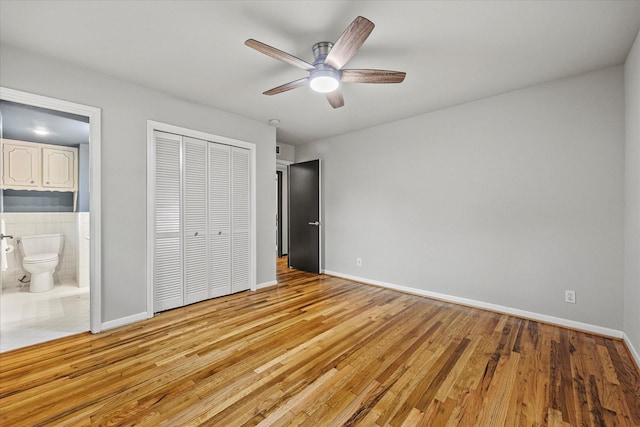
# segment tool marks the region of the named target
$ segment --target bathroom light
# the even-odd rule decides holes
[[[41,127],[37,127],[37,128],[31,130],[35,133],[42,136],[48,135],[50,132],[45,128]]]
[[[335,90],[339,87],[339,75],[338,71],[328,68],[324,69],[316,70],[311,72],[309,82],[311,89],[317,92],[323,93],[327,93],[331,92]]]

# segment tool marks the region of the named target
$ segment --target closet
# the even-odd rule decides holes
[[[250,289],[251,246],[250,195],[250,150],[240,147],[158,131],[154,131],[153,143],[155,174],[155,182],[153,198],[154,233],[153,244],[153,311],[158,312],[212,298]]]

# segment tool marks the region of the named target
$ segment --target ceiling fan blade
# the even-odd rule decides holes
[[[338,39],[327,56],[324,63],[336,69],[340,69],[352,58],[368,37],[372,31],[375,25],[370,21],[364,17],[358,16],[347,28]]]
[[[341,71],[342,74],[341,81],[349,83],[401,83],[404,79],[407,73],[396,71],[369,69],[346,69]]]
[[[339,88],[334,91],[327,93],[326,96],[328,101],[334,109],[337,108],[344,106],[344,97],[341,88]]]
[[[307,62],[294,56],[275,48],[253,39],[249,39],[245,41],[245,45],[273,58],[289,64],[302,69],[308,71],[315,69],[315,67]]]
[[[282,85],[271,89],[262,93],[265,95],[273,95],[288,91],[307,84],[308,78],[309,77],[305,77]]]

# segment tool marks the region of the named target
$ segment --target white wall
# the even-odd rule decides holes
[[[617,330],[623,327],[623,224],[624,106],[623,68],[619,66],[566,79],[558,80],[424,115],[296,147],[296,162],[320,157],[323,161],[325,270],[386,283],[494,304]],[[577,291],[577,305],[563,303],[565,288]],[[363,267],[356,267],[356,257],[362,257]]]
[[[640,34],[639,32],[625,65],[625,85],[626,135],[625,158],[625,245],[624,310],[624,330],[635,351],[636,360],[640,363],[640,220]]]
[[[277,144],[280,148],[280,154],[276,156],[278,160],[282,160],[290,162],[293,162],[295,159],[295,146],[281,143],[278,142]]]
[[[147,119],[255,143],[257,148],[257,284],[275,281],[274,249],[275,191],[273,180],[275,172],[275,127],[202,105],[196,104],[92,71],[0,44],[0,86],[102,108],[102,289],[102,322],[115,320],[144,313],[146,309],[146,142]]]

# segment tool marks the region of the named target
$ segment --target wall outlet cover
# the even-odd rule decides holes
[[[576,291],[574,290],[565,290],[565,302],[567,303],[571,303],[575,304],[576,302]]]

